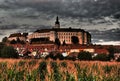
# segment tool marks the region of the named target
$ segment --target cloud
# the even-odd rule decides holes
[[[120,41],[108,41],[106,42],[99,42],[93,44],[104,45],[120,45]]]
[[[90,31],[92,35],[92,36],[93,40],[92,38],[93,43],[101,43],[111,41],[120,41],[120,29],[113,29],[105,31],[94,30],[90,30]]]
[[[103,16],[107,16],[117,12],[118,10],[119,12],[120,6],[120,1],[116,0],[112,1],[114,0],[100,0],[96,2],[97,1],[91,0],[68,0],[70,1],[66,0],[4,0],[4,4],[1,4],[1,8],[4,9],[12,9],[27,8],[32,8],[40,12],[43,12],[51,14],[56,14],[61,15],[67,17],[90,17]]]
[[[120,28],[119,14],[120,6],[120,1],[118,0],[0,0],[0,29],[8,33],[2,33],[5,35],[16,32],[21,32],[27,29],[27,31],[33,31],[36,29],[46,28],[50,28],[54,26],[55,17],[58,15],[60,19],[61,25],[61,27],[73,27],[85,29],[90,31],[92,35],[93,39],[93,42],[101,42],[101,40],[105,41],[116,41],[120,40],[119,34]],[[8,30],[9,28],[9,32]]]

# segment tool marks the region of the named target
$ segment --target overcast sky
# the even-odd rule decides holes
[[[47,28],[52,28],[54,25],[54,21],[55,23],[56,16],[59,16],[60,21],[61,25],[62,28],[66,27],[79,28],[84,29],[88,31],[92,34],[92,42],[98,44],[119,44],[120,46],[120,0],[0,0],[0,39],[1,39],[5,36],[9,36],[9,34],[19,32],[32,32],[36,30],[36,29]]]

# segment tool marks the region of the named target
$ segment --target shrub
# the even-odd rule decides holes
[[[73,52],[69,54],[66,58],[66,59],[74,61],[77,59],[78,53],[77,52]]]
[[[47,58],[45,59],[50,58],[54,60],[59,59],[59,60],[63,60],[64,58],[62,54],[58,52],[52,52],[46,57]]]
[[[98,54],[97,56],[93,57],[93,60],[106,61],[108,61],[108,55],[104,54]]]
[[[112,46],[111,46],[107,49],[109,53],[109,60],[114,59],[114,55],[116,48]]]
[[[92,60],[92,54],[88,52],[84,51],[80,52],[78,55],[78,59],[81,60]]]
[[[56,58],[60,60],[63,60],[64,58],[62,54],[61,53],[57,53]]]
[[[45,57],[45,59],[52,58],[50,59],[56,60],[57,58],[56,57],[56,53],[52,52],[50,54]]]

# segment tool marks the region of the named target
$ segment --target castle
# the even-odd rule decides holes
[[[78,40],[79,44],[85,45],[90,44],[91,44],[91,34],[89,32],[85,31],[82,29],[77,29],[69,27],[70,28],[60,28],[60,24],[59,19],[57,16],[55,23],[55,26],[50,29],[43,29],[37,30],[31,34],[28,35],[24,33],[22,34],[18,33],[14,34],[11,34],[8,39],[9,41],[16,40],[17,40],[18,37],[20,40],[31,42],[32,39],[47,39],[48,41],[55,42],[56,37],[58,40],[59,38],[60,43],[62,44],[64,42],[67,44],[72,44],[72,42],[71,38],[73,37],[77,37],[79,41]]]

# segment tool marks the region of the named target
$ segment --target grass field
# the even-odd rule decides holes
[[[118,62],[108,62],[90,61],[71,61],[65,60],[61,61],[57,60],[56,61],[50,60],[38,60],[32,59],[28,60],[18,59],[0,59],[0,81],[120,81],[120,63]]]

